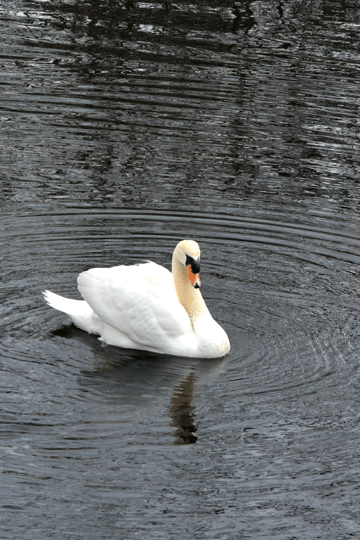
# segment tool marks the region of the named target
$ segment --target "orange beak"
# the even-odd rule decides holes
[[[199,273],[195,274],[192,272],[191,265],[188,265],[188,269],[190,280],[194,288],[200,288],[201,282]]]

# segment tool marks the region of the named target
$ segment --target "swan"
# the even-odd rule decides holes
[[[79,290],[84,300],[68,299],[46,290],[43,294],[46,301],[52,307],[67,314],[76,326],[90,333],[100,335],[100,340],[110,345],[180,356],[203,358],[216,358],[224,356],[230,349],[229,339],[225,331],[212,317],[200,292],[200,247],[194,240],[182,240],[175,248],[172,259],[172,272],[153,262],[147,262],[130,266],[123,265],[110,268],[93,268],[80,274],[77,281]]]

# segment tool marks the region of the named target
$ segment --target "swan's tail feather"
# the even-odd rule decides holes
[[[100,326],[101,322],[98,316],[94,312],[86,301],[80,300],[69,299],[56,294],[50,291],[46,290],[43,293],[44,298],[50,306],[57,310],[65,313],[69,316],[76,326],[90,333],[100,334],[101,332]]]
[[[63,312],[69,315],[79,311],[80,305],[78,304],[85,304],[85,302],[83,301],[69,299],[56,294],[50,291],[46,290],[42,292],[46,301],[49,305],[55,309]]]

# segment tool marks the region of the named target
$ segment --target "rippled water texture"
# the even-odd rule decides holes
[[[306,0],[155,2],[89,0],[37,1],[0,1],[0,221],[0,435],[0,537],[8,540],[99,539],[279,540],[310,539],[342,540],[360,537],[360,233],[360,136],[359,123],[360,9],[355,1]],[[202,249],[202,292],[213,315],[228,332],[233,349],[224,359],[207,361],[147,354],[108,347],[71,325],[64,315],[46,306],[40,293],[44,288],[77,299],[76,276],[85,269],[151,259],[169,268],[174,245],[186,236],[198,240]]]

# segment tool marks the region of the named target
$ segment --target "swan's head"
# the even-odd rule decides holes
[[[176,258],[183,266],[187,268],[189,276],[190,281],[193,287],[197,289],[201,286],[200,275],[200,250],[199,246],[196,241],[190,240],[183,240],[176,246],[174,254]]]

